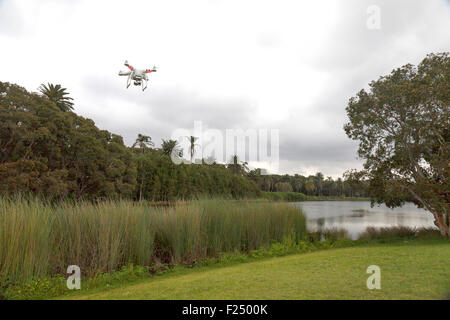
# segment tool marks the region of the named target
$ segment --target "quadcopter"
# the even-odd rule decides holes
[[[127,59],[124,63],[125,66],[128,67],[129,71],[119,71],[119,76],[128,76],[127,83],[127,89],[130,86],[132,81],[135,86],[142,86],[142,91],[144,91],[147,87],[148,76],[147,75],[148,73],[155,72],[157,71],[155,66],[151,69],[135,69],[133,66],[129,65]]]

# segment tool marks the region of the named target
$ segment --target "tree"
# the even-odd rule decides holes
[[[448,53],[429,54],[417,67],[409,64],[395,70],[390,74],[370,83],[370,91],[362,90],[355,97],[351,98],[346,109],[350,121],[343,127],[350,139],[359,140],[358,157],[365,159],[364,168],[361,172],[349,172],[347,176],[360,180],[367,180],[372,202],[384,203],[389,207],[401,206],[405,201],[410,201],[432,213],[434,217],[434,222],[444,236],[449,237],[449,216],[450,188],[449,184],[450,160],[450,61]]]
[[[337,196],[343,196],[344,187],[343,186],[343,182],[341,178],[338,178],[336,182],[336,186],[337,192],[336,191]]]
[[[323,194],[326,196],[330,196],[334,194],[335,194],[336,185],[333,179],[329,176],[324,182],[323,190]]]
[[[316,184],[316,188],[319,196],[322,196],[323,183],[324,177],[322,173],[320,172],[319,172],[314,176],[314,180]]]
[[[231,163],[228,164],[227,168],[233,173],[239,175],[244,175],[249,171],[248,164],[249,163],[245,162],[239,161],[237,154],[231,157]]]
[[[164,155],[171,156],[172,154],[182,157],[183,152],[182,151],[178,145],[178,142],[175,140],[170,140],[172,139],[166,140],[162,139],[162,151]]]
[[[161,201],[177,199],[190,199],[205,196],[221,196],[238,198],[259,196],[259,190],[256,184],[245,176],[235,175],[224,165],[218,163],[189,166],[183,164],[175,165],[170,157],[174,152],[180,155],[182,151],[174,140],[163,140],[163,149],[153,149],[150,137],[140,134],[132,148],[128,148],[124,145],[122,137],[96,127],[94,121],[79,116],[72,112],[63,112],[53,101],[39,94],[31,93],[16,85],[0,82],[0,197],[21,194],[30,194],[51,199],[89,199],[126,198]]]
[[[305,187],[308,195],[312,195],[315,191],[316,189],[314,181],[312,178],[309,178],[305,184]]]
[[[48,83],[47,86],[45,84],[41,84],[41,85],[38,89],[42,94],[52,101],[59,107],[61,111],[68,111],[73,110],[73,103],[69,100],[74,100],[66,95],[70,94],[66,92],[66,88],[62,88],[60,84],[55,85]]]
[[[154,144],[152,140],[151,142],[151,137],[146,135],[138,134],[137,138],[131,148],[135,148],[137,145],[142,150],[142,154],[144,154],[146,150],[150,147],[155,145]],[[139,157],[138,160],[138,175],[137,179],[139,184],[139,201],[142,201],[143,197],[143,193],[142,195],[143,189],[145,172],[143,164],[144,157]]]
[[[293,190],[291,184],[287,182],[278,182],[275,186],[275,190],[278,192],[292,192]]]
[[[128,197],[134,194],[136,167],[128,148],[124,145],[122,137],[96,127],[94,121],[78,116],[72,112],[63,112],[50,100],[37,94],[31,93],[16,85],[0,82],[0,195],[10,195],[21,193],[30,193],[51,198],[105,198]]]
[[[190,146],[189,145],[190,151],[190,159],[192,164],[193,162],[194,155],[195,153],[195,147],[199,146],[199,145],[195,143],[198,139],[198,137],[190,136],[185,137],[188,138]]]
[[[137,145],[142,151],[142,153],[145,153],[145,150],[150,147],[154,146],[154,144],[152,140],[151,142],[151,137],[146,135],[138,134],[138,136],[134,143],[133,142],[132,148],[135,148]]]

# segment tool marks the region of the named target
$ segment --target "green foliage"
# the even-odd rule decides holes
[[[216,257],[225,252],[247,252],[268,245],[274,241],[282,241],[286,235],[294,235],[297,242],[303,239],[306,233],[305,219],[300,209],[287,204],[252,201],[203,200],[162,207],[147,206],[142,202],[118,201],[110,201],[93,204],[88,202],[51,204],[36,200],[4,200],[0,200],[0,287],[39,278],[65,273],[68,265],[79,265],[84,276],[93,276],[99,273],[115,271],[126,265],[154,266],[160,264],[189,263],[209,257]]]
[[[426,209],[434,215],[435,221],[443,236],[450,236],[450,203],[449,198],[450,182],[449,178],[450,170],[449,160],[450,156],[450,58],[448,53],[429,54],[417,67],[409,64],[394,70],[390,74],[370,83],[370,91],[362,90],[355,97],[351,98],[346,109],[350,121],[343,127],[350,138],[359,141],[358,156],[365,160],[364,168],[361,172],[351,171],[347,173],[348,179],[356,181],[369,181],[368,190],[376,203],[384,203],[389,207],[397,207],[408,201],[415,203],[418,207]]]
[[[199,146],[196,142],[198,139],[198,137],[192,136],[188,136],[186,137],[189,141],[190,160],[192,164],[194,161],[195,148],[198,146]]]
[[[53,297],[67,293],[66,279],[61,276],[56,276],[54,277],[45,277],[31,280],[21,284],[20,286],[14,285],[10,286],[2,293],[5,299],[12,300],[35,300],[44,299],[49,297]]]
[[[68,111],[73,110],[73,103],[69,100],[73,100],[73,98],[66,96],[69,94],[66,90],[66,88],[62,88],[60,84],[55,85],[48,83],[47,85],[43,84],[39,87],[39,91],[46,97],[51,101],[55,103],[58,108],[62,111]]]
[[[92,120],[86,119],[71,112],[63,112],[50,100],[33,93],[29,93],[19,86],[0,82],[0,164],[0,194],[7,195],[30,193],[44,197],[61,198],[99,198],[130,197],[134,193],[136,169],[132,156],[124,145],[121,137],[97,128]]]
[[[359,238],[361,240],[378,240],[382,239],[385,240],[403,238],[401,239],[410,238],[417,238],[422,239],[439,237],[439,231],[433,228],[416,228],[404,227],[400,226],[398,227],[386,227],[380,228],[368,227],[365,232],[360,235]]]
[[[137,152],[133,153],[138,164],[138,177],[139,195],[135,198],[157,201],[186,200],[217,196],[237,199],[258,197],[260,192],[255,184],[245,177],[233,174],[227,169],[225,165],[217,164],[181,164],[177,165],[173,163],[170,157],[159,150],[152,149],[144,154]]]
[[[161,148],[163,154],[167,156],[175,156],[182,157],[182,149],[180,149],[180,148],[177,141],[175,140],[170,140],[172,139],[166,140],[162,139],[162,143]]]
[[[215,268],[250,262],[269,258],[285,256],[291,254],[295,254],[304,253],[333,248],[353,246],[354,242],[346,242],[341,240],[333,242],[312,243],[302,240],[296,242],[296,236],[294,232],[289,235],[285,236],[281,242],[276,241],[269,245],[263,246],[258,249],[249,251],[248,253],[237,250],[230,252],[225,252],[216,257],[206,257],[195,261],[195,265],[191,264],[182,263],[168,267],[169,266],[161,264],[157,266],[138,266],[130,264],[124,266],[117,271],[96,274],[91,277],[83,278],[81,288],[83,292],[102,289],[111,289],[153,277],[168,274],[183,274],[193,267],[200,268],[214,267]],[[76,294],[76,291],[69,291],[66,286],[66,279],[58,275],[55,277],[45,277],[37,279],[33,279],[20,284],[12,285],[1,291],[5,299],[45,299],[68,294]]]
[[[358,182],[343,180],[340,178],[334,180],[330,177],[324,178],[323,174],[319,172],[315,175],[311,175],[307,177],[298,174],[292,175],[275,175],[261,174],[263,173],[261,169],[255,169],[247,173],[248,178],[256,184],[260,190],[267,192],[277,192],[300,193],[312,197],[337,197],[341,198],[346,197],[363,197],[367,195],[365,182]]]
[[[117,271],[99,273],[82,279],[81,292],[85,293],[118,288],[148,279],[152,277],[165,275],[169,277],[188,273],[194,268],[202,270],[207,270],[272,258],[324,250],[361,246],[379,246],[386,243],[396,246],[406,244],[412,245],[435,244],[445,244],[440,237],[436,230],[426,229],[415,230],[414,236],[410,236],[412,228],[399,231],[395,228],[390,228],[393,230],[386,229],[376,233],[371,232],[371,237],[364,236],[359,240],[349,240],[341,230],[332,229],[308,234],[306,240],[296,240],[297,236],[293,233],[288,234],[279,241],[264,245],[257,249],[246,252],[236,250],[222,253],[214,257],[206,257],[188,262],[184,261],[176,265],[156,263],[151,266],[142,266],[130,264],[123,266]],[[46,299],[64,295],[75,296],[80,292],[76,291],[69,291],[66,286],[66,279],[58,275],[54,277],[44,277],[30,280],[14,285],[5,286],[0,292],[5,299]]]
[[[328,196],[307,196],[307,199],[305,200],[312,201],[370,201],[370,198],[368,197],[346,197]]]
[[[326,241],[332,241],[332,242],[340,240],[347,240],[351,239],[349,238],[347,230],[343,229],[335,228],[321,228],[320,230],[308,232],[308,239],[309,241],[314,243]]]
[[[12,300],[30,300],[47,299],[74,292],[68,289],[66,283],[67,279],[59,275],[56,276],[40,278],[27,281],[18,285],[13,285],[6,288],[2,293],[5,299]],[[120,270],[108,273],[101,273],[91,277],[82,278],[81,289],[84,291],[97,288],[112,288],[142,280],[149,278],[151,275],[149,267],[130,265],[122,266]]]
[[[346,181],[325,179],[321,173],[308,177],[296,176],[261,175],[260,168],[249,172],[246,162],[239,161],[238,156],[233,156],[229,164],[224,165],[204,160],[200,163],[183,163],[177,166],[171,159],[171,154],[179,158],[182,151],[174,140],[163,140],[161,149],[155,149],[150,136],[139,134],[134,144],[129,149],[124,145],[122,137],[97,128],[92,120],[81,117],[70,111],[70,106],[65,90],[58,85],[41,86],[41,91],[45,92],[46,96],[30,93],[16,85],[0,82],[0,180],[4,182],[0,186],[0,195],[32,194],[43,198],[96,200],[101,199],[130,198],[137,200],[166,201],[196,199],[204,197],[217,196],[236,199],[261,197],[260,191],[275,192],[271,195],[265,194],[264,198],[289,201],[301,201],[304,194],[322,196],[361,195],[361,187],[350,186]],[[197,137],[189,136],[191,161],[194,157]]]
[[[261,193],[261,197],[272,201],[283,201],[294,202],[303,201],[307,200],[307,198],[304,194],[300,193],[290,192],[266,192],[262,191]]]
[[[229,164],[228,162],[227,166],[228,170],[233,173],[233,174],[242,176],[246,175],[249,170],[248,169],[248,163],[244,161],[240,161],[237,155],[233,155],[231,159]]]
[[[142,151],[143,154],[145,152],[147,148],[154,146],[154,144],[150,136],[142,135],[143,134],[138,134],[138,136],[135,142],[131,147],[132,148],[136,147],[137,145]]]

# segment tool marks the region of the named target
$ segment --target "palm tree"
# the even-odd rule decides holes
[[[175,140],[166,140],[162,139],[162,150],[163,154],[169,156],[173,153],[177,154],[180,157],[182,157],[182,151],[178,146],[178,142]]]
[[[324,177],[322,173],[320,172],[319,172],[314,176],[314,180],[316,181],[316,186],[318,193],[319,196],[322,196],[323,185]]]
[[[74,100],[66,95],[70,94],[66,92],[66,88],[62,88],[60,84],[55,85],[48,83],[47,86],[43,84],[37,89],[50,100],[54,102],[62,111],[68,111],[73,110],[73,103],[69,100]]]
[[[193,163],[193,157],[195,153],[195,147],[200,145],[195,143],[198,139],[198,137],[191,136],[187,136],[185,137],[189,140],[190,146],[190,153],[191,163]]]
[[[316,189],[316,187],[313,178],[310,176],[307,181],[305,185],[305,189],[306,189],[308,195],[315,195],[313,194]]]
[[[142,153],[144,153],[146,149],[154,145],[153,141],[151,141],[151,137],[140,134],[138,134],[138,136],[135,142],[132,146],[133,149],[135,146],[139,146],[139,147],[142,151]]]
[[[143,154],[144,154],[146,149],[154,145],[153,141],[151,141],[151,137],[146,135],[138,134],[137,138],[131,148],[135,148],[137,145],[141,149]],[[142,170],[143,162],[143,158],[139,156],[139,165],[141,168],[141,170],[138,170],[138,182],[140,179],[139,200],[140,201],[142,201],[142,197],[144,180],[143,174],[144,176],[144,171]]]

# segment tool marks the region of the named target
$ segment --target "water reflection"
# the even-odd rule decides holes
[[[407,226],[408,227],[434,227],[432,214],[425,210],[417,208],[414,204],[406,204],[400,208],[390,209],[383,205],[377,205],[371,208],[369,201],[307,201],[293,204],[302,208],[307,217],[308,229],[312,230],[316,230],[320,228],[339,228],[346,229],[351,237],[355,238],[369,226],[374,227]]]

